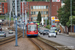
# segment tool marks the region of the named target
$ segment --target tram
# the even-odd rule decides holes
[[[27,36],[38,36],[38,24],[34,23],[29,23],[25,26],[27,27]]]

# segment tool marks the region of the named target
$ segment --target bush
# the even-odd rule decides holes
[[[50,25],[47,25],[46,28],[50,29]]]

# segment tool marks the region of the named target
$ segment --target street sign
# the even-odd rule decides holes
[[[53,16],[52,15],[51,20],[55,20],[55,16]]]

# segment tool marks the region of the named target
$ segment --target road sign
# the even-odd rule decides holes
[[[55,20],[55,16],[53,16],[52,15],[51,20]]]

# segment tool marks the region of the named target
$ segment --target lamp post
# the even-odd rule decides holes
[[[72,31],[72,0],[70,0],[70,10],[71,22],[71,33]]]

